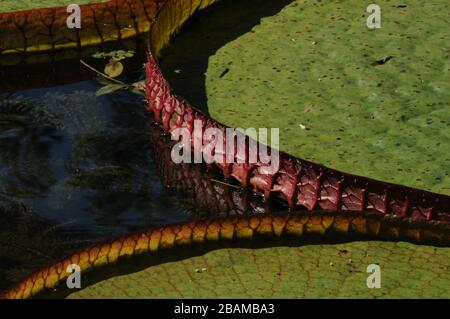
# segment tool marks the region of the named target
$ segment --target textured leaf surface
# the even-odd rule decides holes
[[[307,246],[299,248],[274,248],[251,250],[244,249],[220,250],[209,253],[204,256],[191,258],[175,263],[169,263],[151,267],[146,270],[129,275],[116,277],[96,284],[83,290],[71,297],[198,297],[209,297],[213,296],[224,297],[329,297],[337,296],[344,297],[449,297],[449,286],[448,268],[449,252],[448,248],[440,249],[429,247],[422,247],[405,244],[371,242],[369,243],[357,243],[340,245],[316,246]],[[312,111],[303,111],[302,121],[298,126],[301,130],[311,133],[314,137],[321,136],[326,138],[307,145],[314,148],[312,159],[318,160],[319,155],[323,153],[328,159],[331,152],[339,154],[332,159],[334,167],[341,168],[335,163],[336,157],[345,157],[343,153],[354,161],[350,165],[353,172],[358,173],[354,166],[358,162],[352,154],[336,151],[329,146],[334,142],[334,136],[331,144],[329,140],[332,132],[339,127],[339,132],[346,132],[345,125],[352,126],[352,132],[355,136],[354,140],[347,140],[340,137],[337,141],[343,140],[343,144],[354,145],[362,144],[369,145],[369,149],[365,151],[358,148],[358,152],[365,153],[363,159],[367,163],[367,156],[376,159],[376,154],[383,154],[382,160],[375,163],[370,163],[364,168],[365,172],[373,173],[372,166],[380,170],[380,166],[389,168],[389,176],[384,177],[381,169],[378,176],[372,176],[402,183],[404,178],[408,185],[423,187],[421,179],[411,183],[407,173],[392,174],[392,166],[390,161],[414,159],[414,168],[406,166],[406,170],[415,174],[424,167],[419,165],[426,165],[425,169],[433,166],[426,161],[430,160],[429,154],[423,156],[404,152],[402,142],[409,148],[409,145],[422,145],[421,142],[424,138],[434,152],[436,147],[444,154],[448,154],[445,141],[448,137],[441,124],[446,124],[445,120],[441,121],[434,137],[440,145],[433,146],[427,135],[422,139],[415,135],[411,135],[409,140],[401,136],[395,136],[395,142],[401,141],[395,150],[400,154],[407,154],[403,157],[399,158],[392,154],[390,148],[383,148],[386,142],[382,139],[375,140],[364,141],[364,133],[371,131],[368,137],[382,138],[376,134],[384,134],[392,128],[398,126],[413,131],[411,127],[415,128],[426,129],[434,123],[434,118],[430,121],[426,118],[425,124],[420,122],[421,116],[427,116],[430,109],[439,108],[441,102],[433,100],[427,101],[430,108],[427,113],[416,114],[413,102],[420,99],[411,98],[412,93],[400,84],[409,79],[402,78],[401,73],[406,73],[410,76],[407,72],[401,72],[398,66],[394,71],[390,71],[383,75],[382,79],[395,79],[386,85],[392,89],[394,84],[398,82],[400,90],[394,91],[396,93],[385,97],[391,102],[400,96],[407,107],[411,106],[407,113],[414,115],[402,119],[401,115],[397,114],[397,109],[393,108],[393,114],[399,115],[401,120],[394,124],[385,124],[388,119],[384,116],[384,101],[377,101],[377,95],[370,91],[374,86],[369,85],[371,78],[365,79],[357,76],[364,72],[356,67],[354,68],[359,71],[345,69],[355,60],[356,66],[366,58],[368,62],[363,65],[371,64],[374,58],[378,60],[385,57],[384,52],[382,56],[368,56],[369,49],[363,53],[364,59],[357,60],[352,56],[343,62],[342,70],[353,76],[350,80],[346,79],[347,84],[356,84],[357,90],[353,87],[350,94],[344,92],[338,97],[329,96],[336,90],[336,83],[330,83],[328,87],[322,88],[310,78],[305,77],[304,82],[312,86],[305,91],[305,101],[322,102],[312,106]],[[366,113],[350,113],[359,115],[357,122],[369,119],[376,120],[371,125],[367,124],[358,130],[353,131],[352,121],[345,117],[345,110],[339,109],[348,103],[346,107],[350,108],[354,105],[348,102],[348,98],[354,94],[357,98],[357,102],[363,102],[367,104]],[[382,290],[368,290],[365,284],[366,277],[365,268],[370,263],[379,263],[382,268]],[[327,82],[323,79],[341,80],[326,73],[327,77],[320,75],[323,73],[321,67],[326,65],[322,60],[324,52],[332,52],[330,60],[338,60],[345,55],[332,55],[337,52],[328,47],[322,53],[305,50],[304,54],[315,57],[320,55],[321,59],[317,70],[313,67],[312,77],[319,75],[318,82]],[[431,81],[425,89],[434,98],[448,97],[445,90],[441,91],[445,84],[433,81],[435,75],[436,67],[433,61],[428,68],[432,71],[423,79]],[[261,102],[254,105],[244,105],[249,111],[256,115],[255,109],[266,115],[260,118],[267,119],[268,113],[278,123],[286,123],[285,112],[280,112],[275,108],[264,109]],[[289,83],[290,78],[285,75],[282,63],[277,68],[276,59],[266,64],[271,65],[274,75],[270,75],[271,83],[282,83],[283,87],[289,87],[298,90]],[[269,60],[280,56],[291,63],[300,57],[297,52],[285,47],[285,43],[278,45],[271,43],[270,46],[280,52],[276,54],[270,53]],[[285,106],[290,112],[289,119],[296,119],[298,109],[289,109],[289,105],[298,105],[298,100],[289,104],[290,92],[284,92],[284,96],[274,99],[263,94],[259,95],[268,101],[275,101],[278,107]],[[248,82],[258,87],[258,82],[246,75],[242,77],[246,82],[246,86],[240,84],[231,91],[233,87],[221,86],[224,92],[234,92],[235,96],[244,95],[249,92],[242,92],[238,90],[245,87],[247,91],[253,91],[248,89]],[[319,120],[318,114],[325,113],[320,107],[330,101],[333,101],[333,112],[338,118],[331,118],[328,122],[323,119]],[[296,144],[294,140],[289,140],[284,147],[292,147],[284,149],[291,153],[305,157],[304,146]],[[265,122],[256,122],[240,108],[238,115],[247,122],[237,125],[248,126],[244,123],[262,126],[278,126]],[[314,39],[308,43],[315,47],[323,42],[335,44],[337,43],[326,41],[330,35],[330,31],[325,28],[318,28],[323,34],[323,41]],[[317,116],[317,126],[326,131],[323,136],[315,130],[314,122],[303,121],[308,117],[304,113],[310,113]],[[316,7],[304,16],[318,20],[314,22],[323,24],[314,14],[324,15],[325,9]],[[431,189],[441,191],[437,186],[442,178],[429,174],[433,180],[425,180]],[[238,56],[247,56],[241,52],[251,49],[252,41],[246,39],[246,43],[240,49]],[[293,16],[283,18],[280,24],[294,22],[298,22],[296,18],[299,12],[295,12]],[[221,69],[218,78],[229,79],[235,69],[231,68],[226,74]],[[273,41],[281,39],[272,24],[270,29],[265,34],[274,35]],[[244,66],[243,70],[257,71],[258,65],[252,65],[247,68],[245,60],[238,63]],[[360,12],[353,8],[345,8],[346,15],[355,13],[360,17]],[[331,4],[314,3],[322,7],[333,5],[333,9],[339,8],[335,2]],[[306,141],[302,135],[289,134],[294,139]],[[276,87],[268,86],[263,91],[277,92]],[[281,82],[277,80],[276,73],[284,74]],[[292,57],[282,56],[285,51],[296,55]],[[436,117],[446,118],[446,113],[441,114],[439,110]],[[441,166],[437,168],[443,175],[446,171]],[[411,40],[415,35],[406,34],[406,39]],[[302,60],[303,65],[308,65],[314,62]],[[346,22],[346,18],[339,16],[337,20]],[[299,41],[295,38],[290,38],[289,43]],[[408,61],[404,62],[403,67],[413,63]],[[290,32],[283,27],[284,36]],[[387,65],[392,65],[394,60],[383,66],[383,71]],[[362,23],[364,31],[364,18],[357,22]],[[359,42],[361,46],[367,45],[367,38],[365,43]],[[272,116],[273,110],[277,111],[276,116]],[[348,34],[352,34],[350,30],[344,28]],[[375,105],[383,105],[380,110]],[[316,145],[321,145],[321,149],[317,149]],[[444,140],[443,149],[440,141]],[[379,37],[380,42],[386,38]],[[351,40],[356,39],[353,33]],[[384,87],[386,83],[382,83],[380,87]],[[261,75],[268,76],[263,71]],[[418,79],[422,80],[421,73]],[[243,105],[241,101],[237,105]],[[224,105],[220,105],[222,111]],[[441,61],[438,56],[437,62]],[[296,2],[291,6],[295,7]],[[341,6],[346,7],[347,3]],[[222,120],[218,115],[217,119]],[[250,75],[258,74],[254,72]],[[405,163],[401,163],[403,168]],[[362,11],[366,8],[361,7]],[[438,64],[437,68],[442,67]],[[441,161],[437,158],[436,162]],[[433,156],[439,153],[435,152]],[[295,126],[296,124],[288,123]],[[337,123],[341,124],[340,128]],[[333,38],[337,35],[333,34]]]
[[[269,297],[439,297],[447,297],[449,280],[446,274],[448,267],[448,250],[389,243],[371,242],[329,246],[311,246],[299,248],[274,248],[259,250],[223,250],[212,252],[202,257],[196,257],[175,263],[170,263],[149,268],[145,271],[104,281],[80,292],[71,297],[103,296],[110,297]],[[207,85],[221,81],[214,89],[227,104],[219,103],[211,105],[216,97],[208,93],[209,108],[214,117],[232,126],[247,126],[278,127],[280,123],[286,123],[286,117],[295,118],[292,113],[296,112],[297,100],[290,100],[292,92],[272,90],[271,86],[279,82],[284,89],[295,91],[295,85],[284,78],[278,78],[272,73],[283,73],[278,69],[258,73],[258,66],[249,62],[254,56],[256,46],[244,36],[234,52],[219,62],[224,64],[210,72],[217,60],[210,59],[209,80],[214,77]],[[281,56],[285,67],[287,62],[297,61],[296,52],[277,43],[279,38],[272,25],[263,31],[260,44],[266,49],[265,66],[269,66]],[[369,290],[365,285],[365,267],[370,263],[378,263],[382,266],[385,285],[381,290]],[[386,156],[376,168],[384,167],[390,176],[386,179],[411,185],[410,176],[400,170],[393,175]],[[322,134],[327,135],[331,129],[340,129],[341,119],[324,122]],[[229,73],[244,66],[244,72],[238,73],[239,82],[225,83]],[[330,148],[316,149],[319,144],[316,140],[311,146],[313,153],[323,153],[326,159],[330,158]],[[298,152],[298,146],[291,139],[284,146],[287,151],[296,155],[305,155]],[[264,109],[261,104],[262,99],[266,99],[268,90],[273,95],[282,94],[271,100],[273,104]],[[358,121],[378,115],[380,110],[369,110],[367,114],[357,113]],[[365,162],[375,151],[359,149]],[[364,145],[359,132],[355,133],[356,146]],[[258,80],[264,81],[270,88],[266,86],[259,91],[253,86],[259,84]],[[273,125],[258,121],[253,116],[273,120]],[[312,131],[308,123],[297,126],[307,132]],[[429,183],[431,189],[439,184],[440,176]],[[281,106],[288,106],[290,101],[291,108],[288,115],[281,110]],[[332,113],[336,116],[342,116],[342,110],[338,112],[334,108],[325,117]],[[248,95],[253,103],[242,103],[242,98]],[[387,130],[383,127],[376,132],[364,133],[377,135]],[[375,127],[387,119],[383,117],[370,127]],[[292,17],[283,18],[281,22],[297,21]],[[355,160],[346,171],[354,172]],[[308,23],[315,18],[313,12],[309,12]],[[445,122],[441,122],[440,131],[445,131]],[[338,152],[338,156],[332,157],[332,162],[343,156]],[[356,254],[353,245],[362,246]],[[433,251],[431,255],[425,256],[422,251]],[[279,23],[279,32],[283,33],[283,23]],[[430,271],[430,259],[436,268]],[[415,168],[418,164],[420,157],[414,159]],[[331,85],[326,93],[332,93],[334,89]],[[326,96],[320,102],[324,104],[329,100]],[[350,258],[343,257],[338,253],[349,254]],[[306,91],[314,92],[315,88],[308,87]],[[382,171],[378,171],[377,178],[382,178]],[[372,256],[380,261],[368,261]],[[243,61],[242,52],[249,61]],[[371,65],[371,59],[367,58],[367,64]],[[412,169],[408,169],[409,173],[417,173]],[[348,92],[344,99],[353,95]],[[334,252],[326,250],[333,246]],[[247,86],[252,82],[252,90]],[[426,136],[427,144],[431,136]],[[318,42],[310,41],[313,46]],[[236,107],[226,108],[231,104]],[[293,43],[297,40],[287,39]],[[402,129],[411,125],[407,123]],[[382,148],[382,152],[390,151]],[[218,20],[211,19],[215,24]],[[428,157],[424,162],[430,162]]]
[[[2,0],[0,3],[0,12],[6,12],[20,10],[25,10],[37,8],[48,8],[67,5],[74,3],[79,4],[79,5],[88,3],[105,2],[109,0],[76,0],[78,1],[70,0]]]
[[[206,89],[209,111],[213,118],[231,127],[280,127],[280,148],[293,155],[347,172],[442,193],[450,195],[449,156],[450,152],[449,117],[450,88],[448,63],[449,35],[447,1],[440,0],[426,3],[417,0],[409,1],[403,8],[389,1],[378,1],[382,11],[382,28],[371,31],[366,27],[367,3],[355,0],[347,1],[303,1],[297,0],[288,5],[278,14],[265,18],[249,32],[223,46],[210,58],[206,78]],[[221,16],[219,10],[202,27],[211,26],[212,33]],[[374,66],[373,63],[389,56],[394,57],[383,65]]]
[[[336,245],[312,245],[300,247],[280,247],[257,249],[223,249],[210,252],[202,256],[190,258],[177,262],[173,262],[157,265],[135,273],[109,279],[71,294],[68,298],[268,298],[328,298],[337,297],[360,298],[389,297],[410,298],[429,297],[450,298],[450,248],[436,248],[405,243],[379,242],[355,242]],[[369,275],[366,271],[368,264],[379,264],[381,268],[381,289],[367,289],[366,279]]]

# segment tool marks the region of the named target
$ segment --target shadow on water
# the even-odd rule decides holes
[[[0,289],[5,288],[13,282],[38,269],[43,267],[57,259],[79,248],[92,243],[94,239],[88,234],[64,229],[65,224],[58,224],[41,217],[34,212],[31,207],[27,206],[22,203],[0,195]]]
[[[293,0],[278,0],[274,1],[260,0],[225,0],[217,3],[191,18],[170,46],[163,50],[160,64],[165,76],[176,93],[187,99],[190,103],[204,112],[208,113],[206,90],[205,85],[206,81],[205,74],[207,70],[209,57],[215,54],[220,48],[244,34],[251,31],[253,27],[259,24],[262,18],[275,15]]]

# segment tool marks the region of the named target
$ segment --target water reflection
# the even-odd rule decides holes
[[[69,222],[61,224],[57,224],[40,217],[28,206],[5,196],[0,196],[0,289],[4,288],[13,282],[78,248],[89,244],[93,242],[95,238],[90,238],[89,234],[65,230],[64,227]]]
[[[24,197],[37,196],[46,192],[56,182],[56,176],[51,168],[50,157],[50,153],[53,145],[61,144],[63,138],[57,131],[52,119],[36,108],[31,101],[22,97],[15,97],[0,101],[0,192],[6,194],[13,194],[17,197]],[[41,173],[46,171],[46,175]]]

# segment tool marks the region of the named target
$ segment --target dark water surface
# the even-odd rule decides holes
[[[102,87],[95,79],[55,87],[23,90],[0,96],[0,288],[25,275],[36,268],[66,254],[73,249],[104,239],[129,232],[189,219],[177,195],[162,186],[154,165],[152,154],[152,141],[149,131],[150,122],[145,111],[144,97],[124,89],[110,94],[96,97],[96,91]],[[142,79],[143,73],[139,71],[124,79],[129,83]]]

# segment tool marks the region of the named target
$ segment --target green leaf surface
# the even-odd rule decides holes
[[[68,298],[254,298],[427,298],[450,298],[450,248],[438,248],[427,246],[421,246],[400,242],[354,242],[335,245],[312,245],[297,247],[279,247],[255,249],[223,249],[212,251],[201,256],[189,258],[176,262],[171,262],[155,265],[141,271],[105,280],[71,294]],[[366,272],[368,264],[378,264],[381,269],[381,288],[368,289],[366,281],[370,274]]]
[[[206,79],[209,111],[212,117],[232,127],[281,127],[281,149],[294,155],[352,173],[449,194],[450,129],[448,125],[450,94],[448,76],[448,30],[447,3],[442,0],[426,3],[416,0],[409,1],[406,7],[398,7],[389,1],[379,1],[382,11],[382,29],[369,31],[365,25],[367,4],[357,0],[321,2],[296,0],[286,7],[278,15],[263,19],[253,30],[222,47],[210,59]],[[348,244],[254,249],[223,249],[210,252],[202,256],[156,265],[141,271],[104,280],[71,294],[71,298],[139,297],[143,298],[208,297],[256,298],[260,297],[287,298],[341,297],[362,298],[387,297],[424,298],[429,297],[450,298],[450,249],[389,242],[357,242]],[[0,11],[67,5],[68,1],[7,1],[0,2]],[[379,264],[381,268],[381,289],[369,289],[366,284],[368,264]],[[386,64],[375,66],[374,62],[393,56]]]
[[[221,47],[209,60],[206,76],[206,89],[209,112],[213,118],[231,127],[280,127],[280,148],[290,154],[347,172],[446,194],[450,194],[450,131],[449,30],[447,1],[439,0],[428,2],[413,0],[400,7],[393,1],[376,1],[381,8],[381,29],[369,30],[366,25],[368,2],[356,0],[340,1],[307,1],[297,0],[284,7],[278,14],[264,18],[250,31]],[[209,17],[212,31],[220,36],[221,30],[215,31],[213,26],[220,17],[218,13]],[[384,64],[374,66],[374,62],[385,59],[390,56],[394,57]]]
[[[0,12],[7,12],[21,10],[25,10],[39,8],[49,8],[59,6],[66,6],[75,3],[79,5],[91,3],[105,2],[109,0],[75,0],[77,1],[71,0],[0,0]]]

